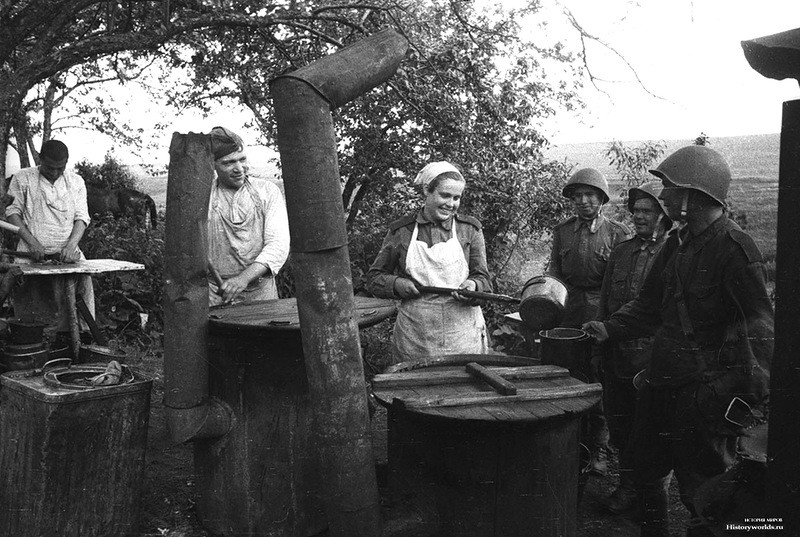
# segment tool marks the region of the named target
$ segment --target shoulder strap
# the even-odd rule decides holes
[[[684,293],[683,284],[680,277],[678,268],[680,264],[679,260],[685,254],[681,252],[677,252],[674,270],[674,276],[676,281],[675,292],[676,304],[678,316],[685,336],[690,340],[694,340],[694,331],[685,300]]]

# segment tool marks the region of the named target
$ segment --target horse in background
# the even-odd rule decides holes
[[[130,188],[121,188],[107,189],[87,184],[87,202],[90,215],[110,213],[116,218],[122,216],[133,216],[139,221],[149,224],[155,229],[157,225],[157,212],[155,202],[149,195]],[[149,223],[147,219],[148,213],[150,218]]]

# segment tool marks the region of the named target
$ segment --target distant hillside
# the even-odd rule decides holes
[[[780,134],[772,134],[711,138],[709,146],[718,151],[727,159],[731,167],[734,181],[738,178],[753,177],[777,181],[778,174]],[[596,168],[607,176],[610,182],[617,181],[616,173],[609,163],[605,151],[611,142],[598,142],[594,143],[554,145],[545,152],[548,157],[557,160],[565,160],[577,169],[588,167]],[[667,148],[664,156],[681,147],[693,143],[693,140],[665,140]],[[641,142],[624,142],[628,146],[634,147]]]
[[[766,257],[774,259],[776,249],[777,207],[780,135],[775,134],[714,138],[710,139],[710,147],[720,152],[730,163],[733,178],[728,197],[729,204],[735,215],[739,216],[746,229],[753,237]],[[606,175],[615,194],[619,191],[622,182],[604,154],[609,143],[588,143],[584,144],[567,144],[550,148],[547,153],[550,158],[564,160],[576,168],[591,167],[596,168]],[[681,147],[691,144],[694,140],[666,140],[667,148],[664,156]],[[633,148],[639,142],[625,142]]]

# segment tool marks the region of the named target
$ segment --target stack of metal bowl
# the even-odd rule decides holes
[[[49,359],[49,352],[44,340],[44,323],[28,322],[21,320],[15,319],[8,321],[8,341],[0,355],[0,361],[4,370],[17,370],[41,368]]]

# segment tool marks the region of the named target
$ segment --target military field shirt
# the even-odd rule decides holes
[[[639,294],[613,314],[605,324],[611,340],[623,340],[655,334],[649,371],[650,383],[665,385],[679,385],[733,371],[741,371],[746,377],[760,367],[762,376],[768,371],[774,345],[773,310],[765,285],[765,270],[760,252],[751,237],[741,230],[737,224],[724,215],[696,237],[684,229],[679,234],[674,230],[658,254]],[[761,381],[759,390],[767,390]]]
[[[480,222],[475,218],[457,213],[443,223],[433,222],[425,218],[423,211],[417,213],[406,216],[393,222],[390,226],[381,248],[367,274],[367,290],[375,296],[383,298],[399,298],[394,291],[394,284],[398,277],[410,278],[404,267],[408,248],[415,225],[419,225],[418,240],[423,241],[429,246],[449,240],[452,236],[453,219],[457,220],[457,235],[469,267],[468,278],[476,283],[476,290],[482,292],[491,292],[492,288],[487,263],[485,242]]]

